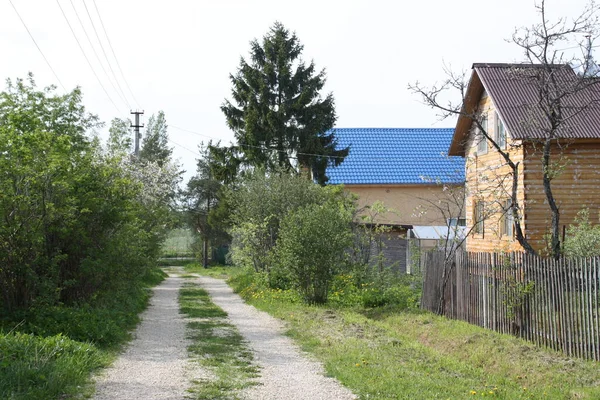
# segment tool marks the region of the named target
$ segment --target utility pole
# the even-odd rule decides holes
[[[132,125],[130,126],[134,128],[135,140],[135,145],[134,154],[137,158],[139,155],[139,144],[141,136],[140,133],[139,128],[144,128],[144,124],[140,125],[139,120],[139,116],[144,114],[144,110],[140,111],[136,110],[137,111],[130,111],[130,114],[134,114],[135,116],[135,124],[130,124]]]

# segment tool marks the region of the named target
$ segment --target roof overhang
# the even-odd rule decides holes
[[[465,157],[466,153],[466,146],[473,120],[472,116],[474,115],[477,110],[478,104],[484,90],[483,84],[477,72],[474,64],[470,80],[463,101],[463,103],[448,153],[449,156],[460,156]]]

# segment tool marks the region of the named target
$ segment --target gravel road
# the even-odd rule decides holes
[[[250,348],[254,351],[255,361],[261,368],[258,380],[259,385],[252,387],[241,395],[245,400],[317,400],[321,399],[336,400],[357,399],[354,395],[337,381],[332,378],[325,377],[323,369],[321,364],[311,359],[304,353],[287,337],[283,335],[284,328],[281,322],[264,312],[259,311],[248,305],[222,280],[199,276],[198,281],[210,294],[214,303],[227,312],[230,322],[237,327],[239,331],[249,343]]]
[[[133,341],[127,349],[106,372],[96,379],[96,400],[167,399],[180,400],[184,398],[190,381],[187,348],[188,343],[185,338],[185,320],[179,313],[178,292],[184,278],[173,276],[168,278],[155,288],[150,307],[141,315],[142,321],[135,332]]]

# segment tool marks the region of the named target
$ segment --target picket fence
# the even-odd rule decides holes
[[[599,299],[600,257],[554,260],[518,253],[499,254],[489,253],[470,253],[459,251],[446,262],[444,252],[431,252],[423,255],[424,259],[422,308],[503,333],[513,334],[542,346],[546,346],[572,356],[600,361],[600,306]],[[440,309],[441,298],[445,301]]]

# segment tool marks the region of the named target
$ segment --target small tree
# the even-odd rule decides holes
[[[227,196],[229,204],[232,209],[231,220],[234,228],[232,232],[233,236],[232,250],[234,254],[240,250],[248,251],[257,272],[262,272],[270,269],[268,256],[275,244],[278,236],[281,221],[288,213],[309,204],[323,204],[328,198],[326,191],[312,182],[299,176],[292,176],[285,174],[277,174],[267,175],[261,171],[256,171],[243,180],[235,190],[230,190]]]
[[[132,121],[118,118],[114,118],[111,122],[109,129],[109,138],[107,144],[107,150],[109,154],[116,156],[120,155],[123,156],[131,153],[133,140],[129,130]]]
[[[600,256],[600,225],[592,225],[589,219],[589,209],[585,208],[580,210],[575,220],[575,224],[568,226],[567,233],[564,243],[564,254],[570,257],[585,257]]]
[[[350,228],[351,214],[335,203],[329,202],[322,205],[314,204],[308,205],[290,213],[283,219],[275,253],[278,261],[283,269],[288,271],[294,285],[299,291],[308,304],[321,304],[326,302],[330,285],[335,274],[342,270],[347,248],[352,244],[352,236]]]
[[[218,207],[222,197],[223,185],[220,181],[214,178],[211,168],[210,155],[206,147],[200,146],[201,157],[197,161],[197,166],[196,175],[190,179],[187,185],[187,189],[184,193],[185,204],[185,208],[189,218],[189,222],[193,229],[201,236],[203,245],[202,250],[204,268],[208,267],[208,262],[209,242],[214,241],[227,236],[220,224],[213,224],[210,218]]]

